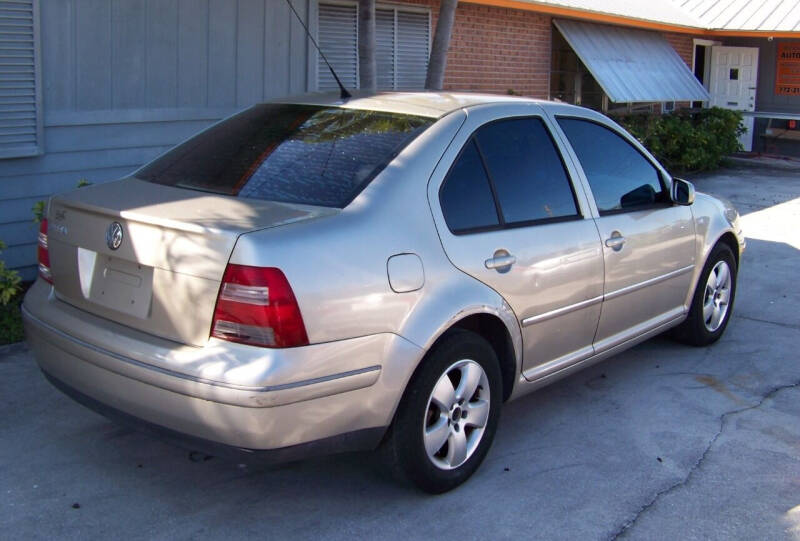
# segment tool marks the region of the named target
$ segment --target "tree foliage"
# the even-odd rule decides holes
[[[364,134],[378,134],[396,132],[410,132],[429,123],[426,119],[409,115],[363,110],[341,109],[329,109],[315,113],[297,129],[293,137],[302,139],[305,143],[322,143],[335,142],[343,138]]]

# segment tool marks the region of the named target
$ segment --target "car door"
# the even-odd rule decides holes
[[[523,346],[523,371],[527,378],[539,378],[592,355],[592,343],[599,317],[603,283],[603,263],[599,237],[580,186],[573,186],[572,175],[555,144],[547,121],[536,104],[514,105],[470,108],[467,119],[434,173],[429,186],[429,199],[445,251],[454,265],[500,293],[515,313],[522,328]]]
[[[597,213],[596,222],[603,244],[605,275],[602,311],[594,344],[597,354],[646,332],[655,330],[681,316],[686,309],[685,304],[695,263],[695,234],[692,213],[689,207],[674,205],[669,196],[668,177],[633,139],[610,124],[599,120],[576,117],[558,116],[557,123],[572,147]]]

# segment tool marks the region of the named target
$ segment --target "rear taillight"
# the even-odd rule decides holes
[[[48,221],[45,217],[40,224],[40,230],[38,236],[38,247],[37,251],[38,255],[38,268],[39,276],[46,281],[51,284],[53,283],[48,247],[48,237],[47,233],[48,229]]]
[[[225,271],[219,293],[212,324],[212,336],[224,340],[265,347],[280,348],[308,345],[308,338],[298,304],[291,288],[283,272],[276,268],[257,267],[229,264]]]

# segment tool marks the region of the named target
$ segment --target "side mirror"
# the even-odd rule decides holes
[[[695,188],[691,182],[678,178],[672,178],[671,200],[676,204],[685,206],[692,205],[695,199]]]

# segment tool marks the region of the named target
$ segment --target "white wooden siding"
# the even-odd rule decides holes
[[[32,221],[31,207],[37,201],[74,188],[81,177],[95,183],[118,179],[213,122],[255,102],[316,89],[316,74],[309,70],[309,41],[284,0],[48,0],[41,2],[41,77],[44,153],[35,157],[0,161],[0,238],[10,246],[1,256],[10,267],[20,269],[27,280],[35,276],[36,227]],[[302,18],[315,27],[308,13],[316,13],[316,0],[291,0]],[[19,3],[23,0],[0,0],[0,6]]]

